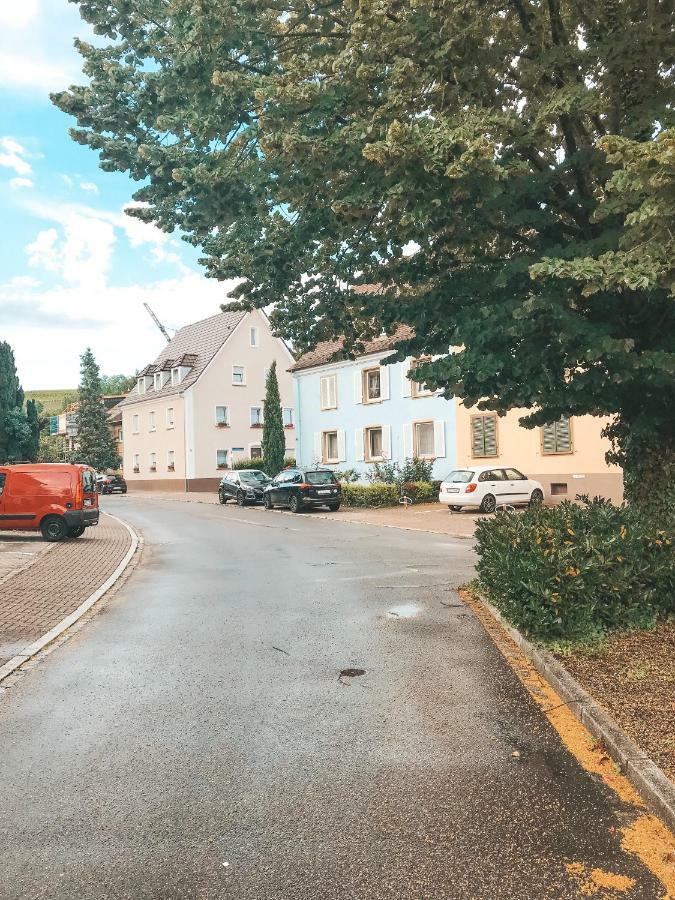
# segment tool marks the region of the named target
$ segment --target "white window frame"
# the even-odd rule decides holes
[[[175,426],[175,408],[171,406],[166,408],[166,429],[173,429]]]
[[[380,425],[370,425],[372,426],[367,426],[363,429],[364,449],[364,457],[366,462],[380,462],[386,459],[384,449],[385,445],[384,426]],[[381,433],[381,456],[373,456],[370,451],[370,433],[379,429]]]
[[[436,444],[435,427],[435,422],[432,420],[421,420],[413,423],[413,453],[415,458],[428,460],[436,458],[435,448]],[[420,451],[420,443],[418,433],[418,428],[421,426],[431,426],[432,450],[431,454],[422,454]]]
[[[264,423],[264,406],[258,406],[254,407],[249,407],[249,417],[250,427],[261,427]],[[253,414],[254,410],[259,410],[259,414],[258,421],[254,422],[253,419]]]
[[[339,431],[336,429],[330,429],[322,432],[321,439],[321,462],[327,464],[337,464],[339,461]],[[334,457],[328,455],[328,439],[330,435],[335,435],[335,453]]]
[[[175,471],[175,450],[167,450],[167,471]]]
[[[140,453],[134,453],[132,460],[133,465],[132,466],[134,472],[140,472]]]
[[[369,404],[382,402],[383,386],[382,367],[378,365],[374,365],[361,370],[362,386],[362,396],[364,404]],[[368,389],[368,375],[373,371],[378,371],[379,381],[379,393],[377,397],[369,398]]]
[[[411,396],[414,398],[420,398],[432,396],[437,392],[423,386],[422,383],[418,382],[411,378]],[[410,369],[411,373],[419,366],[432,361],[432,357],[419,357],[412,360]]]
[[[218,470],[229,469],[230,465],[230,450],[222,448],[217,450],[216,451],[216,467]],[[221,464],[219,461],[219,454],[225,453],[225,463]]]
[[[249,447],[249,458],[253,460],[254,459],[262,459],[262,449],[260,444],[250,444]],[[252,451],[257,451],[258,455],[254,456]]]
[[[140,433],[140,414],[133,414],[132,419],[132,434],[136,434]]]
[[[149,432],[156,432],[156,414],[154,410],[150,410],[148,414],[149,420]]]
[[[320,377],[320,406],[321,410],[329,410],[338,408],[337,386],[337,376],[334,372]]]
[[[294,415],[294,407],[282,407],[282,421],[285,428],[295,428]],[[289,413],[289,421],[288,423],[285,421],[286,413]]]
[[[246,367],[242,365],[232,365],[232,386],[246,386]],[[235,369],[241,370],[242,376],[242,381],[235,381]]]
[[[180,382],[180,372],[178,367],[171,368],[171,382],[172,386],[178,385]]]
[[[249,326],[249,341],[250,347],[255,348],[259,348],[259,330],[258,326]]]
[[[157,391],[161,390],[162,386],[162,373],[157,371],[154,375],[154,390]]]
[[[157,471],[157,453],[153,451],[148,453],[149,467],[149,472]]]
[[[222,404],[217,404],[214,408],[214,422],[217,427],[228,427],[230,424],[230,415],[229,406]],[[219,409],[224,410],[224,416],[222,420],[219,419],[218,414]]]

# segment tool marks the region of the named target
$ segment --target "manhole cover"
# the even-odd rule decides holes
[[[355,668],[346,668],[340,671],[340,677],[353,677],[362,676],[366,674],[365,669]]]

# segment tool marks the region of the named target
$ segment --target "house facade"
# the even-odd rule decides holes
[[[524,429],[518,421],[527,411],[514,409],[504,416],[465,407],[457,400],[448,401],[409,377],[419,359],[383,365],[397,343],[411,334],[404,326],[391,337],[383,337],[366,344],[363,355],[354,360],[340,360],[341,342],[326,342],[302,357],[291,367],[295,384],[296,432],[297,458],[302,465],[318,464],[338,470],[355,469],[363,480],[375,461],[390,460],[402,464],[405,459],[416,457],[433,461],[433,477],[440,480],[454,468],[479,465],[514,466],[542,483],[548,497],[554,501],[574,499],[577,494],[601,495],[620,502],[623,492],[621,469],[607,464],[604,457],[610,445],[600,434],[607,421],[589,416],[566,418],[542,428]]]
[[[136,387],[122,402],[123,470],[130,489],[192,491],[207,491],[216,489],[223,472],[239,460],[260,457],[266,374],[275,360],[285,426],[287,455],[295,454],[295,423],[292,379],[287,370],[294,359],[287,346],[273,335],[266,314],[258,310],[247,313],[221,313],[182,328],[154,361],[140,372]]]

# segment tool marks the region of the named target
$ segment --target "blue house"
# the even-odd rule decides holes
[[[294,377],[296,421],[296,455],[300,465],[319,465],[341,470],[354,469],[364,476],[372,463],[388,460],[402,463],[405,459],[415,457],[434,461],[434,478],[441,479],[456,465],[456,429],[455,404],[406,376],[420,361],[410,359],[388,365],[381,364],[391,354],[396,344],[410,336],[410,331],[403,325],[394,335],[380,337],[366,344],[362,355],[354,360],[339,360],[341,342],[326,342],[301,357],[290,369]]]

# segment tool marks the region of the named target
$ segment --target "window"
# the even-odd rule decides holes
[[[542,453],[545,455],[562,454],[573,452],[571,429],[571,423],[569,417],[563,417],[556,422],[542,426]]]
[[[473,457],[493,457],[498,455],[497,442],[497,415],[478,415],[471,417],[471,429],[472,451]]]
[[[177,367],[171,369],[171,384],[175,386],[175,385],[179,384],[180,380],[179,374],[179,370]]]
[[[155,417],[155,412],[150,410],[149,415],[149,431],[152,431],[151,432],[156,430]]]
[[[155,472],[157,469],[157,462],[156,453],[152,452],[149,455],[149,467],[151,472]]]
[[[227,406],[215,406],[215,422],[218,427],[225,427],[229,425],[229,412]]]
[[[260,446],[252,446],[250,449],[250,459],[262,459],[262,451]]]
[[[506,479],[510,481],[522,480],[526,480],[526,476],[519,471],[512,468],[508,468],[504,470]]]
[[[217,469],[224,469],[228,467],[228,450],[217,450]]]
[[[337,408],[337,377],[334,373],[329,375],[322,376],[320,380],[320,406],[322,410],[334,409]]]
[[[154,390],[157,391],[161,390],[162,386],[162,376],[161,372],[159,372],[154,374]]]
[[[494,470],[488,470],[481,473],[478,478],[478,482],[490,482],[505,481],[504,471],[500,469],[496,469]]]
[[[434,392],[428,388],[422,383],[411,380],[411,392],[413,397],[431,396]],[[421,357],[412,361],[411,369],[411,373],[418,367],[431,361],[431,357]]]
[[[251,327],[249,331],[250,337],[250,347],[259,347],[259,329],[256,327]]]
[[[250,421],[251,427],[261,427],[263,423],[263,407],[250,407]]]
[[[137,474],[140,470],[140,455],[137,453],[133,455],[133,471]]]
[[[338,439],[338,435],[337,431],[327,431],[323,433],[322,454],[322,462],[327,463],[337,463],[339,458]]]
[[[290,428],[294,427],[294,412],[293,408],[283,408],[282,415],[283,413],[283,424],[285,428]]]
[[[140,423],[140,418],[138,414],[134,414],[132,420],[132,432],[135,434],[139,433]]]
[[[4,490],[4,488],[6,480],[6,476],[4,473],[0,473],[0,496],[1,496]]]
[[[383,458],[383,452],[382,427],[372,427],[365,430],[365,448],[367,461],[377,461]]]
[[[139,378],[137,381],[137,392],[140,393],[144,393],[145,391],[145,382],[144,378]]]
[[[434,421],[415,423],[414,428],[414,456],[421,459],[431,459],[435,458],[435,442]]]
[[[246,381],[245,372],[245,367],[241,366],[232,366],[232,381],[233,385],[245,385]]]
[[[381,399],[381,387],[380,366],[376,368],[368,369],[363,371],[363,392],[364,402],[373,402]]]
[[[166,428],[174,428],[174,407],[169,407],[166,411]]]
[[[167,453],[167,465],[168,471],[175,471],[175,451],[169,450]]]

